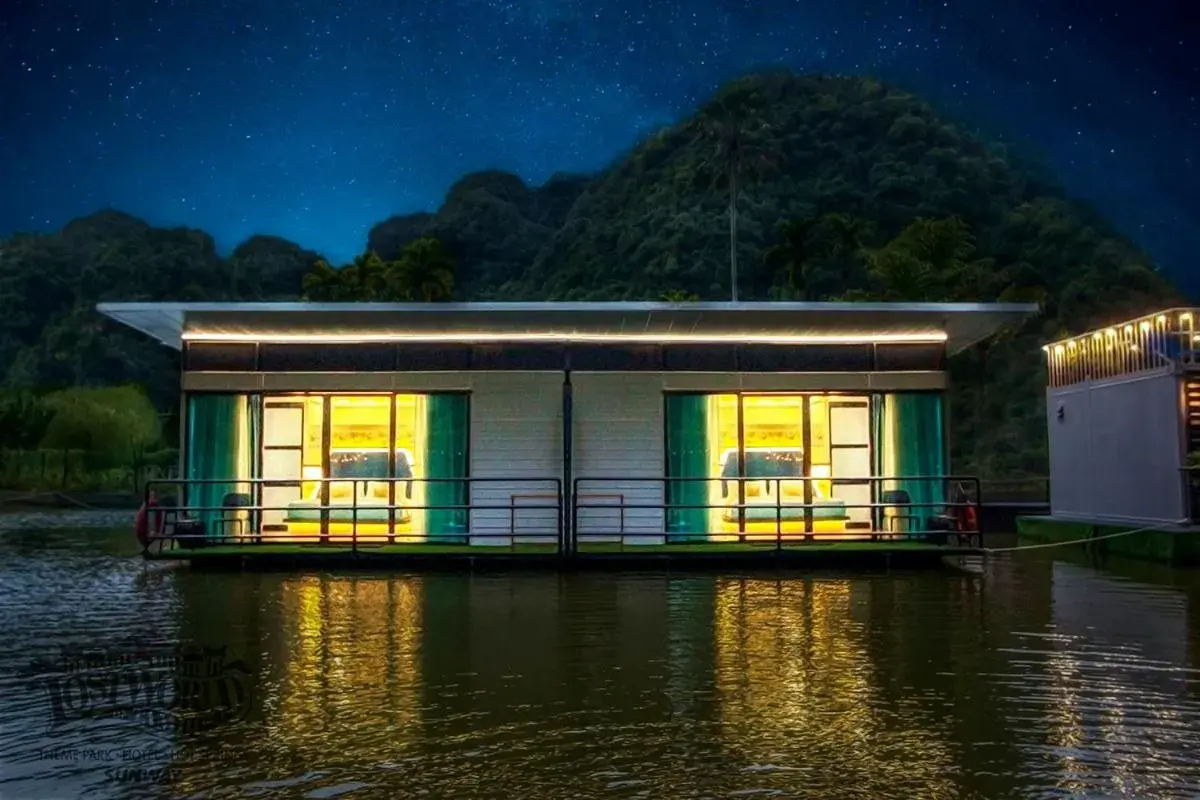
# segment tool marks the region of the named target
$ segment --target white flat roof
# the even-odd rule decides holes
[[[522,341],[686,343],[719,342],[825,343],[868,342],[944,342],[952,354],[991,336],[1005,325],[1018,323],[1038,312],[1036,304],[972,303],[851,303],[833,302],[659,303],[645,302],[561,303],[550,302],[482,303],[145,303],[99,303],[99,312],[178,350],[182,341],[305,342],[421,341],[426,342],[489,342]]]

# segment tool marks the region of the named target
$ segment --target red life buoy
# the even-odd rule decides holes
[[[959,532],[976,532],[978,529],[978,520],[976,507],[972,504],[967,504],[956,508],[957,528]]]
[[[144,549],[150,544],[151,530],[156,536],[162,534],[164,525],[163,514],[159,511],[151,511],[152,508],[157,508],[157,499],[152,495],[138,510],[135,520],[135,534],[138,541]]]

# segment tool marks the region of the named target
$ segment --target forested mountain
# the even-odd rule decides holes
[[[93,309],[98,301],[273,299],[296,298],[302,277],[320,257],[277,237],[255,236],[241,245],[227,258],[220,258],[210,235],[191,229],[160,229],[119,211],[107,210],[70,222],[56,235],[19,235],[0,241],[0,376],[5,386],[43,389],[77,385],[144,384],[159,407],[170,408],[178,385],[176,360],[169,351],[141,336],[104,321]]]
[[[388,262],[419,237],[439,240],[456,263],[456,299],[657,299],[669,293],[722,301],[730,296],[730,211],[735,210],[740,299],[1039,300],[1043,316],[954,361],[955,469],[990,475],[1045,474],[1040,343],[1051,337],[1179,301],[1178,293],[1147,259],[1097,215],[1023,167],[1000,146],[980,141],[945,121],[920,99],[869,79],[773,75],[743,79],[726,86],[693,117],[654,135],[595,176],[557,176],[541,187],[529,187],[515,176],[494,170],[465,176],[450,189],[439,211],[390,218],[372,228],[366,246]],[[224,259],[202,231],[158,229],[118,212],[105,211],[71,223],[56,235],[18,235],[0,243],[0,359],[5,384],[45,386],[145,381],[157,403],[168,403],[175,381],[170,354],[149,342],[102,324],[91,308],[102,300],[266,299],[297,296],[318,255],[274,237],[254,237]]]

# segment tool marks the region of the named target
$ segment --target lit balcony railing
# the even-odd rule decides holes
[[[1200,309],[1177,308],[1158,312],[1045,345],[1049,386],[1056,387],[1153,370],[1177,364],[1198,364],[1198,342],[1196,322]]]

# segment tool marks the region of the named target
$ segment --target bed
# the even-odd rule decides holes
[[[803,448],[747,448],[744,452],[745,480],[745,520],[749,522],[805,520],[804,491],[803,469]],[[846,521],[848,517],[844,501],[820,495],[818,480],[813,482],[812,515],[813,521]],[[738,502],[737,481],[731,480],[739,475],[738,450],[728,450],[723,454],[721,474],[722,478],[721,495],[734,505]],[[739,509],[726,507],[722,518],[727,522],[738,522]],[[775,493],[777,489],[783,497],[777,499]]]
[[[386,449],[339,449],[330,452],[329,521],[334,522],[387,523],[389,519],[389,472],[388,453]],[[396,500],[395,521],[402,524],[411,521],[411,510],[403,507],[403,500],[412,500],[414,479],[412,455],[406,449],[397,449],[395,458],[396,476]],[[311,496],[289,503],[284,523],[319,523],[321,519],[320,488],[318,484]]]

